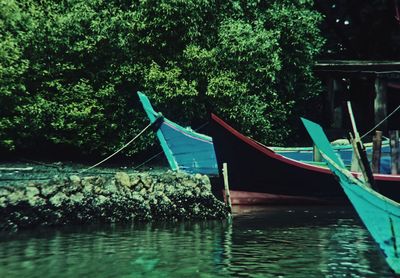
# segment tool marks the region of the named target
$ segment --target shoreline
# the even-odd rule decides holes
[[[31,173],[32,181],[18,181],[13,185],[3,181],[0,185],[0,216],[3,220],[0,224],[0,230],[15,231],[40,226],[56,226],[72,224],[117,223],[126,223],[134,221],[180,220],[199,219],[223,219],[229,217],[227,206],[212,195],[209,177],[198,174],[192,175],[158,169],[150,171],[129,173],[118,171],[113,174],[101,175],[82,176],[74,175],[61,177],[57,175],[46,181],[37,181]],[[29,173],[23,173],[25,178],[29,177]],[[47,172],[48,178],[51,172]]]

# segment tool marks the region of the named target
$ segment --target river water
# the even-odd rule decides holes
[[[217,221],[133,224],[129,225],[93,226],[37,229],[33,231],[25,231],[12,234],[0,234],[0,277],[126,277],[393,277],[382,256],[351,207],[236,207],[232,221]]]

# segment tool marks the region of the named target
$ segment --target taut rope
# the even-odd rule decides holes
[[[362,139],[374,130],[390,117],[396,112],[400,109],[400,105],[395,109],[381,121],[371,129],[359,138]]]
[[[117,154],[124,149],[138,138],[149,128],[155,123],[153,122],[154,123],[150,123],[140,132],[132,139],[118,150],[101,161],[93,165],[88,168],[81,171],[78,173],[82,173],[94,168],[106,161]]]

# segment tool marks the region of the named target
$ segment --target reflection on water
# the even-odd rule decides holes
[[[233,222],[221,221],[174,223],[138,224],[128,226],[86,227],[71,227],[56,230],[52,229],[38,230],[10,235],[0,234],[0,277],[201,277],[393,277],[386,263],[351,208],[303,207],[292,208],[280,207],[269,208],[257,207],[235,207]]]

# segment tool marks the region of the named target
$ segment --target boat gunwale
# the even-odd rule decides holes
[[[326,174],[333,175],[329,168],[326,168],[302,162],[286,157],[275,152],[275,151],[259,142],[242,134],[220,118],[212,112],[211,115],[211,119],[213,120],[228,131],[237,138],[247,144],[268,156],[272,158],[288,164],[308,170],[322,173]],[[400,175],[395,175],[381,174],[375,173],[374,176],[377,180],[388,181],[400,181]],[[361,174],[357,172],[351,172],[352,175],[356,177]]]
[[[204,134],[198,133],[196,131],[192,130],[187,127],[185,128],[163,116],[163,122],[170,127],[182,133],[191,138],[201,140],[201,141],[206,143],[213,144],[213,142],[212,137],[208,136]]]
[[[273,151],[282,153],[289,152],[295,152],[293,151],[302,152],[311,152],[313,151],[313,147],[308,147],[304,146],[300,147],[282,147],[268,146],[264,146],[273,150]],[[352,147],[349,143],[345,145],[332,145],[332,148],[337,151],[352,151]],[[390,144],[388,140],[384,140],[383,142],[382,140],[382,147]],[[364,144],[365,147],[372,147],[373,143],[369,142]]]

